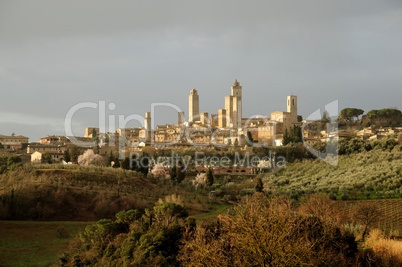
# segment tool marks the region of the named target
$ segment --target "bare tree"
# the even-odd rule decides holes
[[[370,203],[362,203],[357,206],[354,216],[354,217],[357,221],[357,222],[361,223],[364,228],[362,235],[362,240],[364,240],[370,229],[374,224],[378,223],[379,220],[382,215],[382,214],[377,205]]]

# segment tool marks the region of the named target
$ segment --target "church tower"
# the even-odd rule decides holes
[[[189,99],[189,122],[194,122],[199,116],[199,97],[198,93],[196,89],[192,89],[190,92]]]
[[[290,113],[291,117],[291,123],[297,123],[297,96],[293,95],[289,95],[291,96],[287,96],[287,112]]]

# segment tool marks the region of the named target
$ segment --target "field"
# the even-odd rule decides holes
[[[58,262],[58,256],[60,256],[61,251],[65,250],[70,239],[74,235],[84,229],[88,222],[43,222],[21,221],[0,221],[0,267],[17,267],[50,266]]]
[[[295,199],[305,194],[318,193],[323,193],[331,195],[334,198],[345,200],[358,199],[368,199],[397,198],[402,196],[402,151],[395,149],[392,151],[384,151],[378,150],[345,156],[340,156],[338,166],[332,166],[320,160],[304,160],[300,162],[290,164],[276,173],[272,174],[268,174],[263,178],[265,191],[269,194],[283,194]]]
[[[339,201],[337,202],[339,206],[343,212],[351,214],[355,207],[362,203],[369,203],[374,206],[378,207],[378,209],[381,214],[377,225],[375,226],[387,232],[392,232],[396,231],[400,233],[397,235],[402,235],[402,198],[398,198],[396,199],[385,199],[365,200],[343,201]]]

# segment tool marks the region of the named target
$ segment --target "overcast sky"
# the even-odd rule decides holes
[[[191,89],[196,87],[200,96],[200,111],[215,113],[224,106],[224,96],[230,94],[230,87],[237,78],[243,86],[243,118],[257,114],[269,115],[271,111],[286,109],[286,95],[293,94],[298,95],[299,113],[305,117],[334,100],[339,100],[339,108],[356,107],[365,110],[393,107],[402,108],[402,1],[372,0],[335,0],[221,1],[108,1],[96,0],[74,1],[38,0],[34,1],[1,0],[0,8],[0,134],[23,134],[35,141],[48,134],[64,134],[64,118],[72,106],[84,102],[115,104],[115,110],[106,109],[108,116],[143,114],[151,109],[151,103],[166,102],[179,106],[188,116],[188,96]],[[77,111],[73,118],[74,134],[83,135],[85,126],[96,126],[98,122],[98,110],[88,108]],[[177,122],[176,110],[158,107],[154,116],[158,124]]]

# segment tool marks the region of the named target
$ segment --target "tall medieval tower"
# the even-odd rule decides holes
[[[199,116],[199,97],[198,93],[196,89],[192,89],[190,92],[189,99],[189,122],[194,122]]]
[[[296,123],[298,122],[297,115],[297,96],[293,95],[289,95],[291,96],[287,96],[287,112],[290,113],[291,119],[291,124]]]
[[[225,97],[225,104],[226,114],[230,119],[226,119],[226,127],[231,127],[231,123],[235,129],[241,128],[242,114],[242,87],[238,81],[237,82],[237,78],[231,88],[231,95]]]

